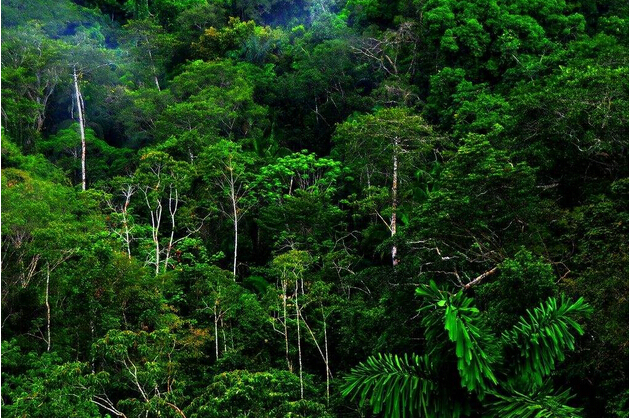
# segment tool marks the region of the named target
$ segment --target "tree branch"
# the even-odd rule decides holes
[[[485,272],[474,279],[462,287],[466,290],[467,290],[481,281],[486,278],[494,274],[495,274],[498,269],[496,266],[490,270]]]

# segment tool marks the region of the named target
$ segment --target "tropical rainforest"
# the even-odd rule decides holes
[[[628,417],[628,2],[617,0],[2,0],[1,94],[2,240],[2,412],[6,417],[325,418],[393,417],[586,418]]]

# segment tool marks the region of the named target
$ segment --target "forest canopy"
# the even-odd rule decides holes
[[[9,417],[242,417],[281,418],[404,417],[589,418],[628,417],[628,105],[628,3],[615,0],[2,0],[1,92],[2,274],[2,413]]]

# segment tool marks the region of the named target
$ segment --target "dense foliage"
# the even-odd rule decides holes
[[[628,417],[628,3],[615,0],[261,0],[2,0],[2,414],[18,417],[465,417]]]

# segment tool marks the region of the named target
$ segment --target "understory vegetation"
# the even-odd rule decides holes
[[[9,417],[88,417],[281,418],[404,417],[589,418],[628,417],[628,3],[618,0],[2,0],[2,413]]]

